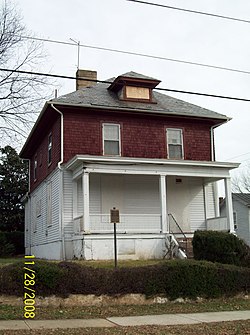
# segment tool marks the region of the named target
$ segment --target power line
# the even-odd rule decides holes
[[[246,153],[236,156],[228,158],[227,160],[226,158],[226,161],[236,158],[244,156],[250,154],[250,152],[246,152]]]
[[[114,82],[109,81],[97,80],[81,77],[66,76],[62,75],[52,74],[47,73],[33,72],[18,70],[2,68],[0,68],[0,71],[10,72],[24,74],[42,76],[52,77],[57,78],[64,79],[81,80],[100,83],[108,84],[112,84]],[[165,91],[170,92],[186,94],[202,96],[217,98],[227,99],[239,101],[250,102],[250,99],[235,97],[229,96],[225,96],[212,94],[204,93],[189,91],[180,90],[165,88],[157,88],[156,86],[155,90]]]
[[[193,10],[177,7],[170,6],[166,5],[148,2],[144,1],[136,0],[124,0],[126,1],[138,3],[146,5],[156,6],[159,7],[182,11],[195,14],[204,15],[218,18],[223,19],[230,20],[247,23],[250,23],[250,20],[247,20],[233,17],[216,14],[205,12]]]
[[[209,68],[213,68],[214,69],[227,71],[245,74],[250,74],[250,71],[242,70],[238,69],[219,66],[214,65],[188,61],[179,59],[165,57],[154,55],[147,54],[128,51],[124,50],[120,50],[111,48],[100,47],[91,45],[81,44],[77,44],[78,47],[82,47],[92,49],[117,53],[121,54],[125,54],[134,56],[138,56],[148,58],[161,60],[173,62],[177,63],[181,63],[191,65]],[[31,37],[25,36],[20,36],[23,38],[29,39],[46,42],[55,43],[65,45],[76,46],[74,43],[62,41],[48,39]]]

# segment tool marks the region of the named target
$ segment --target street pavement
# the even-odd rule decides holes
[[[139,316],[117,317],[112,317],[105,319],[69,319],[47,320],[8,320],[0,321],[0,330],[20,330],[41,329],[74,328],[97,327],[135,326],[154,325],[181,325],[205,323],[229,321],[242,320],[250,319],[250,309],[245,311],[233,311],[215,312],[179,314],[173,314],[151,315]]]

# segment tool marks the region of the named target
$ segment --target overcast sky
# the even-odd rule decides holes
[[[147,54],[176,59],[250,71],[250,24],[211,17],[119,0],[15,0],[22,13],[24,25],[36,36],[41,38],[71,42],[70,38],[80,42],[85,45],[115,49]],[[80,48],[80,68],[85,69],[97,70],[99,79],[104,80],[132,70],[161,80],[160,87],[183,90],[246,98],[250,99],[250,75],[172,62],[163,60],[127,55],[87,48]],[[216,130],[216,160],[221,161],[231,161],[242,162],[241,171],[250,163],[250,102],[245,102],[180,94],[168,94],[228,116],[233,119]],[[156,3],[250,20],[250,0],[245,0],[151,0]],[[45,42],[44,46],[48,54],[47,63],[42,67],[43,71],[70,76],[75,75],[77,64],[77,47]],[[58,81],[59,95],[65,94],[75,90],[75,82],[70,80]]]

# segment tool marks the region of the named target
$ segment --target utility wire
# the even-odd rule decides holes
[[[163,57],[155,55],[146,54],[115,49],[95,46],[83,44],[77,44],[77,46],[92,49],[100,50],[105,51],[117,53],[121,54],[125,54],[135,56],[139,56],[147,58],[157,59],[167,61],[186,64],[191,65],[222,70],[239,73],[246,74],[250,75],[250,71],[243,70],[232,68],[224,67],[196,62],[194,62],[178,59]],[[48,39],[32,37],[24,36],[20,36],[23,38],[29,39],[46,42],[55,43],[59,44],[66,45],[76,46],[76,44],[74,43],[62,41]]]
[[[249,155],[250,153],[250,152],[246,152],[246,153],[236,156],[228,158],[227,160],[226,158],[226,161],[236,158],[241,157],[247,155]]]
[[[250,20],[248,20],[232,17],[216,14],[199,11],[193,10],[177,7],[170,6],[156,3],[146,2],[148,1],[132,0],[124,0],[126,1],[138,3],[142,4],[147,5],[155,6],[169,9],[182,11],[195,14],[204,15],[218,18],[223,19],[230,20],[247,23],[250,23]]]
[[[114,83],[110,81],[96,80],[88,78],[80,77],[67,76],[54,74],[43,73],[37,72],[33,72],[18,70],[2,68],[0,68],[0,71],[10,72],[24,74],[42,76],[58,78],[64,79],[81,80],[100,83],[109,84]],[[229,96],[225,96],[212,94],[204,93],[189,91],[180,90],[164,88],[157,88],[156,86],[155,90],[165,91],[170,92],[187,94],[194,95],[210,97],[217,98],[227,99],[239,101],[250,102],[250,99],[235,97]]]

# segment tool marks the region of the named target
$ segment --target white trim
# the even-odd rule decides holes
[[[228,228],[230,232],[230,233],[234,233],[234,227],[233,210],[232,198],[231,187],[231,181],[230,177],[224,179],[225,190],[226,208],[227,217],[228,223]]]
[[[182,160],[156,159],[146,158],[136,158],[113,156],[105,156],[75,155],[65,166],[65,168],[71,170],[75,170],[76,166],[80,163],[84,162],[88,163],[95,162],[101,163],[124,164],[151,164],[155,165],[160,164],[158,165],[179,166],[189,166],[210,167],[214,167],[232,169],[239,167],[240,163],[219,162],[209,161],[204,161]]]
[[[82,183],[83,201],[83,216],[84,230],[85,232],[89,232],[90,230],[90,225],[89,206],[89,173],[84,171],[83,175],[82,176]]]
[[[167,205],[166,186],[166,176],[164,175],[160,175],[159,180],[159,189],[161,208],[161,225],[162,233],[166,234],[168,231],[168,220],[167,209]]]

